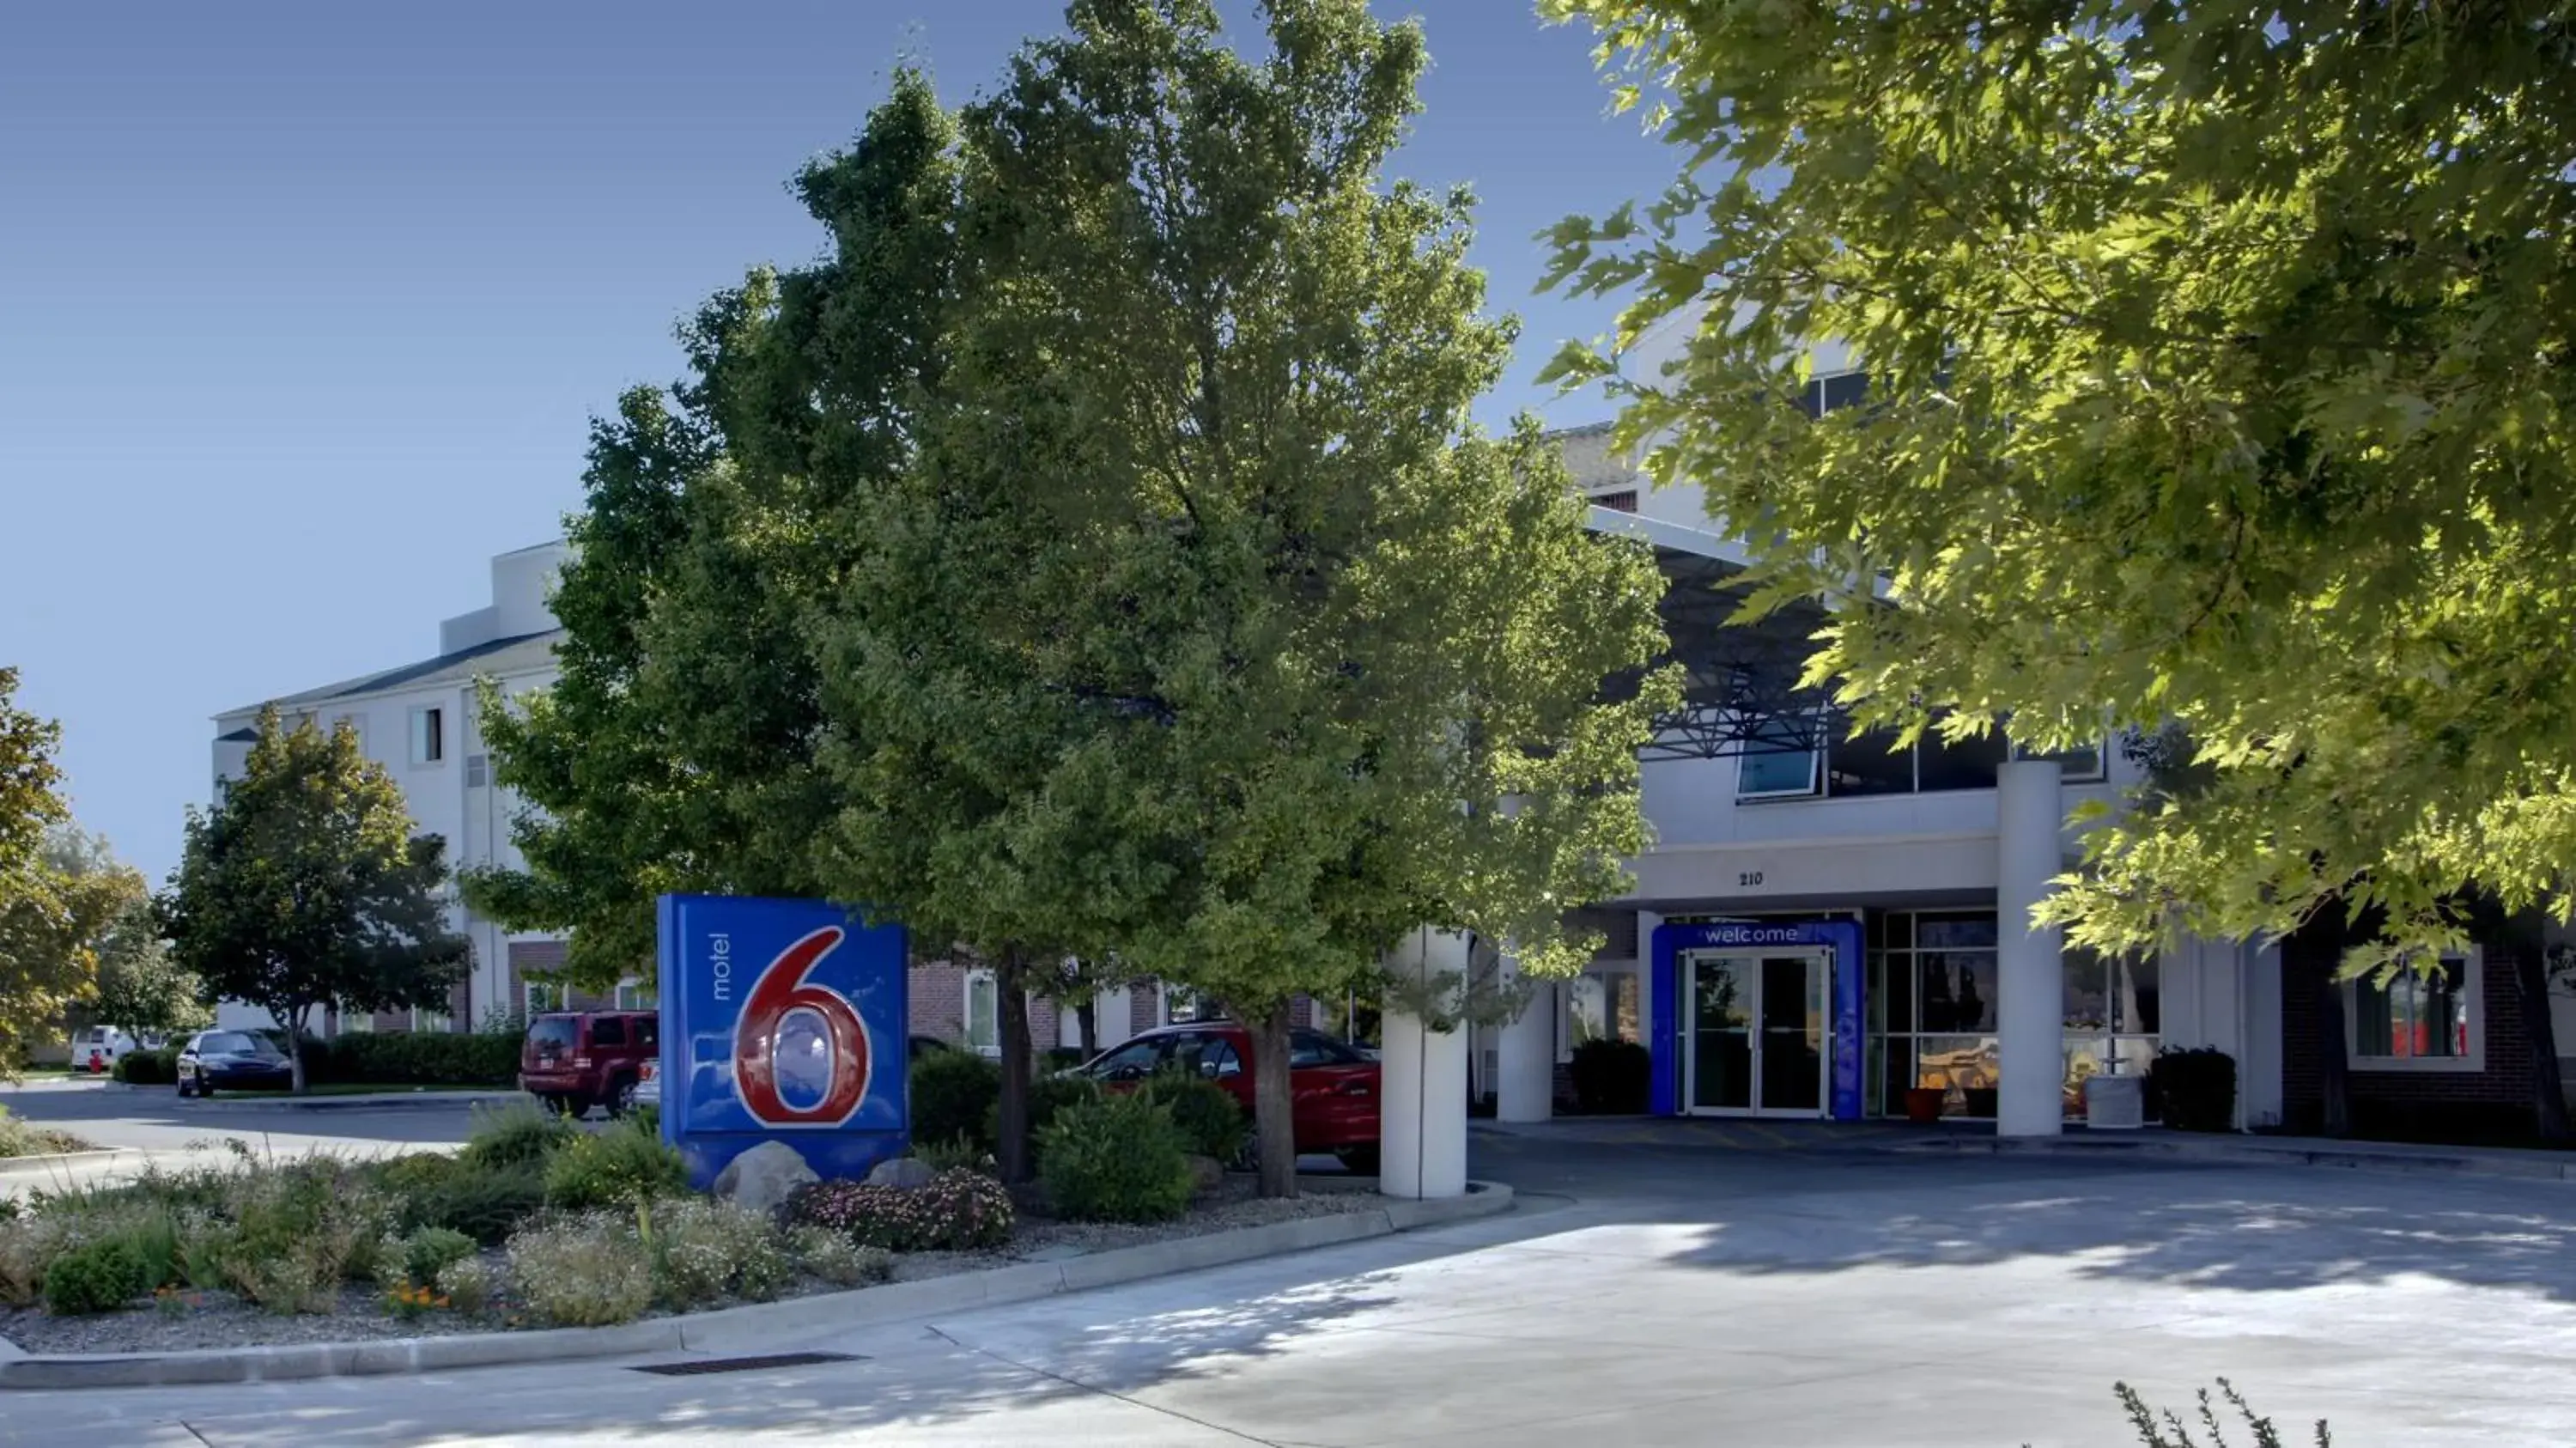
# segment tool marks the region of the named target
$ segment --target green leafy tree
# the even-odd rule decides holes
[[[176,964],[197,975],[208,993],[261,1006],[287,1031],[296,1091],[305,1089],[302,1035],[316,1007],[362,1011],[443,1006],[470,961],[467,941],[446,927],[446,869],[439,837],[413,834],[402,792],[383,767],[364,758],[354,731],[340,726],[325,736],[307,722],[289,731],[273,706],[262,711],[242,775],[221,782],[213,808],[189,813],[182,862],[158,905]]]
[[[1571,969],[1586,947],[1562,933],[1565,909],[1624,889],[1620,860],[1643,847],[1634,755],[1665,686],[1604,703],[1603,679],[1642,666],[1659,645],[1659,578],[1643,551],[1589,537],[1557,456],[1530,424],[1499,440],[1474,433],[1466,414],[1509,357],[1510,326],[1481,318],[1482,278],[1465,263],[1468,198],[1381,182],[1426,60],[1418,28],[1377,24],[1359,0],[1283,0],[1268,7],[1269,56],[1230,50],[1208,4],[1161,0],[1072,5],[1069,37],[1024,49],[994,97],[964,112],[960,274],[941,405],[923,418],[919,464],[883,514],[826,702],[863,720],[849,763],[881,803],[931,778],[976,826],[919,842],[921,878],[998,926],[983,938],[1116,952],[1130,967],[1206,991],[1254,1031],[1264,1192],[1294,1192],[1287,1011],[1296,991],[1334,993],[1363,978],[1406,930],[1428,923],[1508,941],[1533,972]],[[857,834],[900,847],[900,834],[845,815]]]
[[[91,991],[95,970],[94,940],[114,909],[105,893],[61,874],[48,854],[48,834],[69,818],[58,791],[62,776],[52,757],[60,745],[59,725],[16,707],[17,670],[0,667],[0,1075],[13,1076],[35,1042],[62,1025],[65,1010]]]
[[[141,872],[117,860],[106,839],[64,823],[49,832],[44,852],[47,867],[66,894],[80,902],[79,914],[92,923],[86,935],[64,946],[86,952],[92,963],[93,978],[89,996],[66,1013],[72,1026],[98,1021],[137,1031],[173,1031],[191,1028],[209,1019],[196,978],[172,963],[153,908],[149,886]]]
[[[1661,200],[1559,228],[1560,274],[1576,291],[1630,297],[1604,355],[1573,348],[1560,375],[1607,379],[1626,402],[1621,431],[1663,479],[1691,478],[1761,553],[1762,605],[1815,596],[1839,603],[1814,664],[1861,723],[1921,728],[1934,709],[2047,746],[2178,724],[2189,778],[2089,833],[2085,866],[2046,907],[2076,942],[2109,951],[2151,947],[2178,921],[2213,937],[2286,932],[2331,903],[2378,927],[2345,968],[2383,970],[2464,939],[2475,898],[2567,918],[2576,838],[2576,696],[2562,677],[2576,610],[2564,563],[2576,535],[2576,247],[2575,35],[2562,8],[2096,4],[1879,8],[1685,0],[1541,0],[1545,15],[1590,21],[1620,97],[1677,149],[1681,175]],[[1811,420],[1792,407],[1812,347],[1845,344],[1869,366],[1869,403]],[[1658,328],[1686,342],[1666,370],[1621,367]]]

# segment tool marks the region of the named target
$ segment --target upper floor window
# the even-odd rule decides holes
[[[2384,986],[2367,977],[2346,983],[2345,998],[2352,1064],[2356,1069],[2482,1072],[2484,1065],[2482,956],[2474,949],[2465,954],[2445,954],[2431,970],[2403,967]]]
[[[1930,729],[1911,746],[1898,745],[1896,730],[1873,730],[1854,738],[1830,732],[1820,746],[1749,749],[1739,756],[1739,799],[1814,797],[1842,798],[1996,788],[2000,764],[2010,757],[2045,757],[2061,760],[2066,782],[2085,782],[2105,777],[2101,745],[2050,755],[2023,756],[1996,731],[1949,741]]]
[[[658,994],[657,987],[629,981],[618,985],[615,994],[615,1005],[618,1010],[627,1011],[658,1009]]]
[[[443,709],[438,707],[421,707],[410,710],[410,762],[416,765],[436,764],[444,760]]]

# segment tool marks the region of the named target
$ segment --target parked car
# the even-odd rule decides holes
[[[1330,1153],[1355,1173],[1373,1174],[1378,1170],[1380,1065],[1360,1049],[1317,1030],[1296,1027],[1291,1034],[1291,1084],[1295,1138],[1299,1153]],[[1178,1066],[1225,1086],[1249,1116],[1254,1104],[1253,1041],[1247,1029],[1231,1021],[1206,1021],[1148,1031],[1106,1051],[1074,1070],[1112,1090],[1130,1087],[1160,1071]]]
[[[595,1106],[604,1106],[613,1117],[623,1115],[633,1103],[646,1061],[659,1060],[659,1015],[651,1010],[544,1014],[531,1019],[523,1043],[519,1085],[548,1105],[578,1118]]]
[[[186,1042],[176,1059],[176,1092],[181,1097],[209,1097],[220,1089],[291,1090],[294,1078],[290,1059],[265,1034],[251,1031],[214,1030],[198,1033]]]

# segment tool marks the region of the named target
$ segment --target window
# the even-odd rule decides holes
[[[2096,741],[2091,744],[2061,751],[2014,750],[2015,758],[2054,760],[2061,764],[2062,781],[2068,783],[2099,782],[2107,777],[2104,741]]]
[[[1227,1037],[1212,1033],[1195,1033],[1165,1038],[1170,1058],[1186,1070],[1210,1079],[1239,1076],[1243,1069],[1243,1058]]]
[[[1107,1053],[1092,1064],[1088,1072],[1097,1079],[1116,1081],[1142,1079],[1153,1074],[1161,1064],[1170,1041],[1167,1037],[1132,1042]]]
[[[2143,1075],[2150,1069],[2160,1042],[2160,961],[2153,955],[2107,958],[2082,946],[2069,946],[2062,950],[2063,1108],[2070,1118],[2084,1115],[2083,1082],[2096,1074]]]
[[[2445,954],[2430,971],[2403,967],[2383,985],[2368,976],[2346,984],[2345,995],[2352,1063],[2357,1070],[2483,1071],[2482,954],[2474,950],[2466,954]]]
[[[1193,989],[1183,986],[1165,984],[1162,988],[1163,1024],[1183,1024],[1218,1018],[1217,1012]]]
[[[1592,505],[1616,511],[1633,514],[1638,511],[1639,495],[1635,488],[1591,495],[1589,500]]]
[[[561,985],[552,982],[530,981],[523,984],[524,1014],[531,1016],[561,1010],[563,1006],[563,994]]]
[[[1000,1056],[998,1029],[998,993],[996,979],[991,970],[969,970],[964,984],[962,1034],[966,1048],[988,1056]]]
[[[1291,1032],[1291,1069],[1360,1063],[1368,1058],[1347,1044],[1315,1030],[1300,1028]]]
[[[1599,974],[1585,974],[1564,982],[1561,988],[1563,1009],[1560,1017],[1556,1059],[1561,1064],[1570,1063],[1575,1048],[1590,1041],[1607,1038],[1610,1033],[1608,982]]]
[[[1824,736],[1818,748],[1750,748],[1740,756],[1738,797],[1745,799],[1823,796],[1841,798],[1995,788],[1998,767],[2007,755],[2007,741],[1995,730],[1949,742],[1940,735],[1936,722],[1910,747],[1897,745],[1899,730],[1871,730],[1856,738],[1846,737],[1843,723],[1827,722],[1817,726]]]
[[[438,764],[444,760],[443,709],[436,707],[423,707],[410,710],[410,762],[416,765]]]
[[[630,1011],[654,1010],[658,1008],[658,988],[630,981],[619,984],[615,993],[615,1006],[617,1010]]]
[[[375,1022],[372,1012],[341,1009],[338,1019],[338,1029],[341,1034],[366,1034],[375,1031]]]
[[[1906,1091],[1919,1087],[1943,1091],[1945,1114],[1968,1115],[1971,1092],[1995,1087],[1999,1052],[1995,1032],[1998,985],[1997,916],[1993,911],[1872,911],[1867,922],[1867,1089],[1885,1115],[1904,1112]]]
[[[489,785],[489,771],[488,756],[484,754],[471,754],[466,759],[466,787],[471,788],[483,788]]]
[[[590,1029],[591,1045],[595,1047],[622,1046],[628,1044],[625,1021],[615,1016],[602,1016],[592,1020]]]
[[[422,1033],[449,1033],[453,1027],[452,1018],[448,1013],[426,1008],[416,1008],[413,1013],[413,1030]]]
[[[1746,798],[1804,796],[1816,794],[1819,750],[1774,750],[1746,751],[1739,759],[1739,796]]]

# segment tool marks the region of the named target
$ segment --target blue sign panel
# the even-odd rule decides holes
[[[1651,1042],[1651,1111],[1658,1116],[1682,1113],[1682,1053],[1690,1047],[1690,1023],[1682,1019],[1678,955],[1687,950],[1825,946],[1829,951],[1832,1057],[1830,1062],[1828,1115],[1835,1120],[1860,1120],[1864,1109],[1863,1063],[1864,963],[1860,925],[1849,918],[1799,921],[1754,921],[1659,925],[1652,933],[1650,996],[1654,1028]]]
[[[659,985],[661,1008],[662,1135],[684,1154],[693,1184],[705,1189],[732,1158],[766,1140],[784,1141],[825,1179],[856,1177],[907,1149],[908,946],[900,926],[868,926],[851,910],[817,901],[671,894],[659,901]]]

